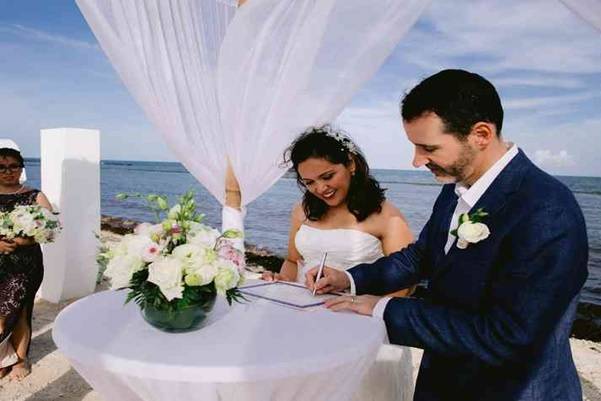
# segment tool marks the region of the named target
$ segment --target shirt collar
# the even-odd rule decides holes
[[[507,146],[510,146],[507,152],[498,160],[469,188],[463,184],[459,183],[455,184],[455,191],[456,195],[469,205],[470,208],[474,206],[480,198],[496,178],[509,163],[518,153],[518,146],[510,142]]]

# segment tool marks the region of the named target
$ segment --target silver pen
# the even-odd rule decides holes
[[[315,296],[316,294],[316,285],[317,283],[320,279],[323,273],[323,270],[324,268],[327,255],[327,252],[324,252],[320,264],[317,274],[313,291],[312,295]]]

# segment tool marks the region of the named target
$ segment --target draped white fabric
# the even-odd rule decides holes
[[[243,205],[247,205],[268,189],[286,171],[281,165],[283,151],[293,138],[308,127],[332,121],[359,88],[378,68],[428,4],[430,0],[380,0],[377,7],[365,0],[249,0],[237,9],[233,0],[75,0],[106,54],[129,90],[184,166],[223,204],[225,197],[225,176],[228,156],[241,188]],[[229,222],[224,222],[224,228],[242,226],[243,212]],[[223,217],[232,218],[229,211]]]
[[[124,83],[181,163],[221,202],[224,197],[224,179],[227,165],[216,90],[216,75],[219,52],[228,25],[234,15],[236,8],[214,0],[78,0],[77,4],[97,38],[101,46]]]
[[[240,9],[228,29],[221,51],[218,88],[226,146],[242,190],[242,204],[248,204],[271,186],[284,172],[279,166],[282,160],[282,152],[297,135],[309,126],[322,124],[334,120],[363,82],[371,77],[429,3],[421,0],[380,0],[377,7],[365,0],[248,0]]]
[[[561,0],[564,4],[578,15],[583,19],[588,22],[597,29],[601,32],[601,0]]]

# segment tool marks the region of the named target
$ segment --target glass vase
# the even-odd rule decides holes
[[[213,308],[216,300],[216,294],[210,294],[203,300],[195,304],[173,310],[167,309],[161,309],[149,304],[142,309],[142,315],[146,322],[155,327],[165,332],[176,333],[193,331],[201,328],[203,323],[206,319]]]

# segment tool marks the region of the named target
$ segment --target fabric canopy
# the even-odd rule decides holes
[[[377,7],[363,0],[310,0],[292,1],[270,0],[248,0],[239,10],[229,28],[222,47],[219,62],[218,89],[223,131],[226,138],[225,145],[242,190],[242,204],[248,204],[271,186],[285,171],[280,167],[283,151],[295,137],[309,126],[319,125],[333,121],[363,83],[371,77],[422,12],[428,1],[415,1],[380,0]]]
[[[377,7],[363,0],[248,0],[238,9],[228,0],[77,0],[78,5],[102,47],[125,84],[183,165],[223,204],[225,196],[224,181],[228,157],[241,187],[243,205],[248,204],[269,188],[286,170],[280,165],[282,152],[295,136],[308,127],[332,121],[361,85],[375,72],[430,1],[419,0],[380,0]]]

